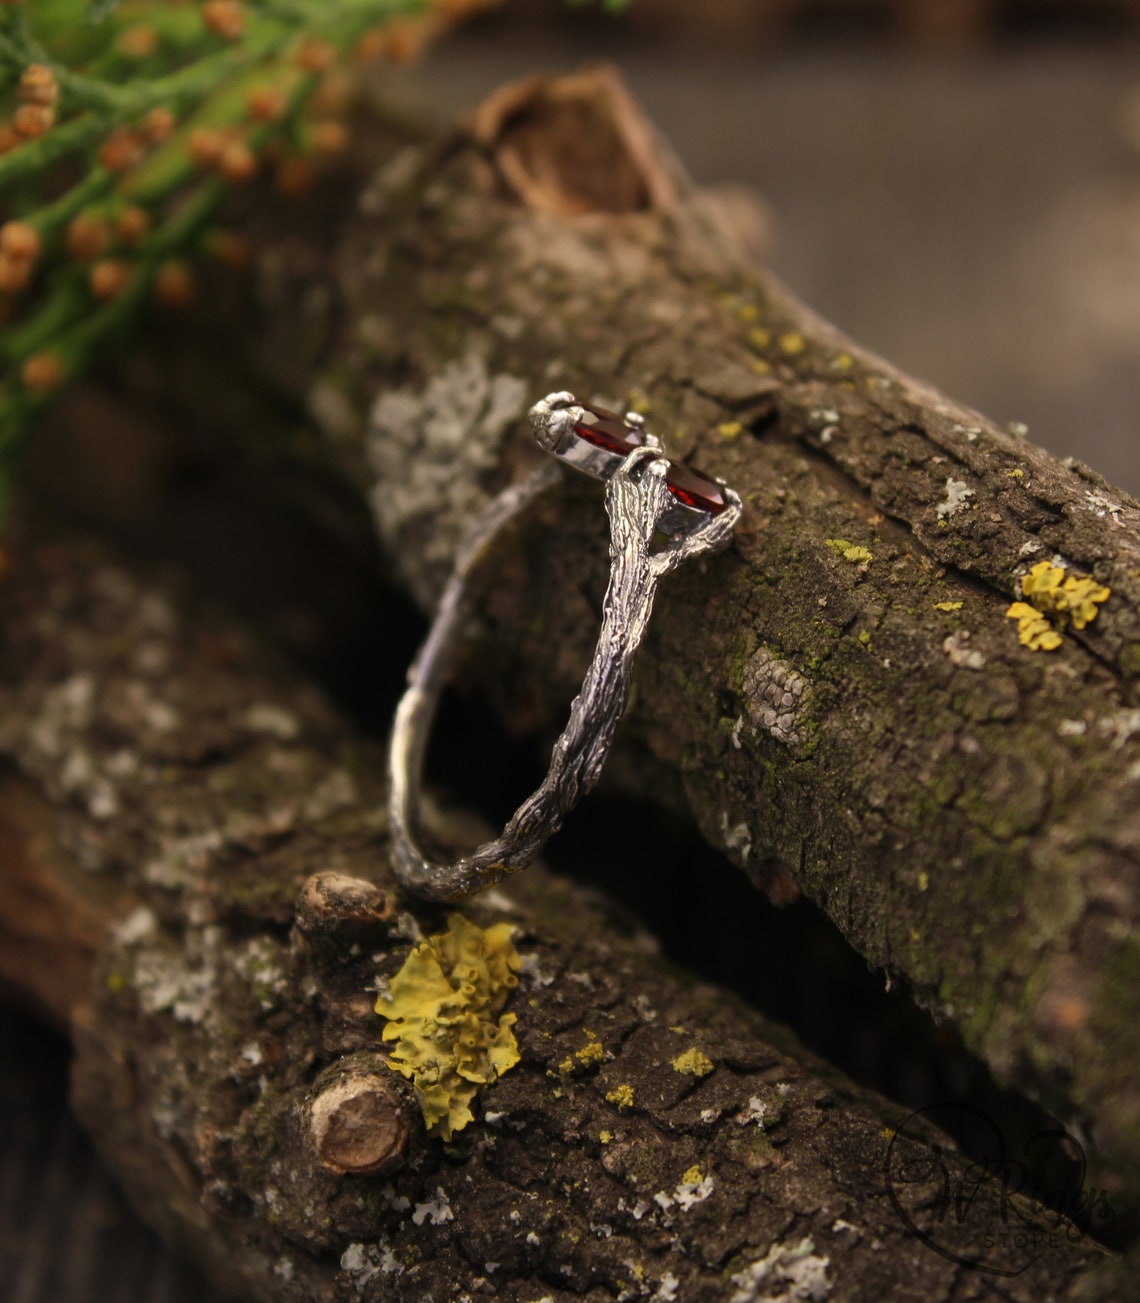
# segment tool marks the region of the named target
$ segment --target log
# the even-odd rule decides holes
[[[575,1299],[761,1299],[959,1299],[966,1271],[972,1298],[1028,1300],[1101,1298],[1118,1264],[1066,1221],[972,1171],[940,1134],[816,1062],[787,1035],[728,995],[663,968],[646,939],[602,901],[537,869],[465,907],[471,924],[510,926],[523,962],[510,1003],[522,1060],[482,1092],[472,1124],[445,1141],[427,1134],[413,1090],[385,1065],[391,1045],[373,1008],[422,935],[444,929],[442,911],[400,898],[387,862],[381,757],[309,685],[261,651],[246,631],[186,594],[87,542],[22,543],[1,588],[0,717],[7,768],[0,790],[7,850],[0,875],[0,978],[73,1023],[73,1099],[80,1116],[141,1214],[239,1297],[270,1300]],[[472,819],[451,814],[431,829],[445,843],[472,837]],[[964,1198],[968,1216],[954,1216],[946,1194]]]
[[[672,452],[730,481],[748,505],[731,551],[694,573],[677,573],[662,592],[612,769],[627,786],[689,809],[706,836],[777,900],[803,893],[836,922],[855,949],[939,1017],[951,1020],[999,1078],[1085,1130],[1098,1145],[1114,1197],[1134,1198],[1140,1169],[1140,1056],[1136,674],[1140,671],[1140,508],[1080,462],[1062,462],[854,345],[751,262],[741,217],[695,189],[612,73],[602,70],[504,88],[443,141],[388,119],[354,203],[325,204],[308,223],[267,207],[250,215],[262,251],[252,292],[223,283],[203,311],[197,352],[160,348],[132,385],[275,465],[334,467],[369,506],[392,574],[429,611],[463,530],[493,491],[536,461],[522,418],[527,404],[553,388],[642,411]],[[604,577],[604,517],[592,486],[572,482],[535,512],[489,575],[483,621],[461,673],[519,733],[554,737],[588,660]],[[1064,629],[1058,649],[1031,651],[1006,613],[1028,569],[1045,560],[1112,590],[1090,624]],[[300,455],[280,437],[280,414],[251,423],[250,371],[274,394],[306,405],[315,424]]]

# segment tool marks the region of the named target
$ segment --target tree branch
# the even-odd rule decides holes
[[[1075,1298],[1113,1264],[1060,1220],[984,1182],[968,1218],[937,1221],[945,1190],[973,1188],[974,1177],[935,1131],[913,1122],[893,1141],[901,1112],[821,1067],[775,1028],[728,996],[668,973],[605,906],[536,869],[466,907],[473,922],[511,922],[524,967],[511,1006],[523,1060],[483,1093],[474,1123],[446,1144],[426,1136],[412,1092],[387,1068],[374,995],[404,962],[419,931],[441,931],[440,911],[398,900],[387,862],[380,755],[353,735],[306,685],[270,665],[242,631],[89,546],[24,547],[0,592],[6,635],[0,666],[4,749],[18,768],[5,781],[6,837],[0,969],[5,980],[73,1019],[77,1053],[72,1092],[80,1115],[143,1214],[242,1296],[279,1300],[418,1300],[490,1293],[509,1298],[758,1298],[767,1284],[798,1282],[816,1298],[960,1297],[960,1258],[985,1253],[972,1298]],[[29,921],[21,899],[52,899],[56,921],[36,962],[7,942]],[[982,1247],[980,1235],[1010,1213],[1047,1233],[1045,1251]],[[454,815],[432,830],[446,841],[468,841],[475,831]],[[89,962],[93,894],[105,934],[92,972]],[[916,1230],[937,1235],[940,1251],[917,1251]]]

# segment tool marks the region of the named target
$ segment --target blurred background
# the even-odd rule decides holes
[[[1033,440],[1064,456],[1075,456],[1134,494],[1140,484],[1140,0],[637,0],[619,16],[557,0],[515,0],[478,17],[429,51],[421,63],[380,73],[409,100],[450,116],[510,78],[602,60],[616,63],[699,183],[748,186],[763,198],[765,258],[796,294],[859,341],[1001,422],[1022,422]],[[853,1075],[909,1103],[968,1094],[999,1113],[1008,1102],[944,1029],[935,1029],[863,966],[831,928],[802,903],[777,913],[681,825],[666,828],[656,812],[657,854],[679,874],[697,875],[720,938],[716,956],[686,950],[684,939],[704,931],[691,916],[648,918],[671,957],[735,987]],[[66,1111],[66,1042],[19,1010],[0,1008],[0,1299],[7,1303],[188,1303],[221,1297],[171,1257],[126,1207]],[[585,828],[573,824],[549,858],[567,865],[597,859]],[[598,870],[608,889],[623,893],[620,843]],[[503,741],[505,759],[525,773],[534,756]],[[855,1006],[863,1011],[857,1025],[835,1013]],[[737,929],[735,944],[723,940],[726,916]],[[923,1047],[939,1048],[937,1067]]]

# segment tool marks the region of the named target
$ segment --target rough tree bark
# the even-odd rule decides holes
[[[0,592],[6,635],[0,661],[0,742],[13,763],[0,785],[6,852],[0,883],[0,976],[72,1023],[76,1044],[73,1095],[78,1112],[142,1213],[226,1285],[244,1296],[275,1300],[666,1299],[1084,1299],[1105,1296],[1115,1264],[1065,1224],[977,1179],[918,1124],[890,1147],[902,1111],[830,1073],[734,998],[664,971],[641,937],[594,899],[537,869],[467,907],[476,923],[512,922],[524,965],[513,1001],[523,1061],[484,1093],[475,1123],[445,1142],[427,1137],[406,1083],[386,1069],[374,995],[402,964],[420,930],[439,931],[443,913],[397,900],[386,858],[382,760],[303,682],[273,666],[242,631],[88,545],[22,546]],[[445,843],[464,844],[475,830],[455,815],[432,829]],[[968,1198],[970,1215],[938,1225],[945,1190]],[[912,1227],[935,1236],[939,1252],[921,1245]]]
[[[529,401],[556,387],[614,406],[635,402],[672,451],[729,480],[748,503],[732,551],[695,573],[675,575],[659,601],[613,771],[647,791],[686,799],[705,834],[776,899],[806,893],[867,958],[958,1028],[999,1077],[1085,1127],[1112,1168],[1115,1193],[1135,1192],[1140,1161],[1140,952],[1136,939],[1140,719],[1132,703],[1140,659],[1140,508],[1083,465],[1063,462],[906,376],[841,337],[750,262],[739,219],[693,187],[612,75],[601,72],[507,88],[475,113],[466,131],[441,143],[389,127],[385,156],[354,204],[283,233],[280,213],[262,214],[256,301],[220,298],[239,330],[208,326],[270,387],[305,401],[321,432],[303,454],[334,463],[370,504],[391,567],[426,609],[432,604],[461,531],[491,492],[534,460],[521,417]],[[591,486],[571,483],[534,516],[489,583],[484,628],[465,672],[519,730],[555,732],[587,662],[604,572],[604,521]],[[1096,620],[1052,652],[1028,651],[1005,612],[1027,568],[1043,558],[1094,576],[1112,591]],[[241,444],[284,446],[268,421],[251,434],[247,396],[237,405],[213,362],[166,353],[155,393],[184,405]]]

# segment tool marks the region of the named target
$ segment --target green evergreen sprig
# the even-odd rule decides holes
[[[136,317],[150,298],[177,306],[193,294],[193,260],[207,248],[235,261],[241,253],[240,237],[208,229],[227,190],[271,168],[286,194],[302,188],[327,154],[342,148],[346,135],[335,81],[352,58],[410,55],[434,30],[488,0],[103,0],[36,0],[28,5],[0,0],[0,478],[36,412],[84,368],[104,343]]]

